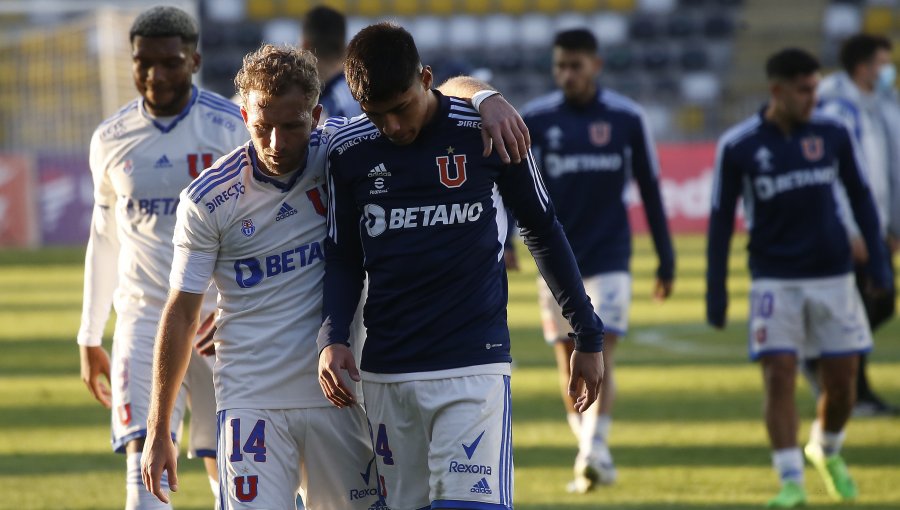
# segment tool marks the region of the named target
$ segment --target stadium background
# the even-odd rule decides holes
[[[203,63],[199,83],[228,97],[242,55],[262,42],[297,42],[300,15],[321,2],[348,13],[351,33],[374,21],[393,18],[415,35],[425,62],[433,66],[439,78],[470,71],[493,82],[516,106],[552,88],[549,44],[556,29],[587,25],[598,35],[606,63],[601,82],[639,100],[647,110],[662,160],[663,194],[676,236],[679,259],[675,299],[661,306],[649,299],[655,258],[646,238],[640,235],[636,245],[632,341],[621,350],[620,401],[612,441],[622,480],[616,487],[581,498],[562,492],[575,451],[559,407],[552,358],[540,340],[532,264],[510,279],[510,320],[514,338],[516,419],[517,498],[520,508],[758,508],[774,487],[760,414],[760,382],[755,366],[745,363],[746,277],[742,238],[735,240],[732,262],[730,326],[723,334],[703,326],[704,233],[715,138],[728,126],[759,108],[766,96],[762,69],[765,56],[785,45],[804,46],[820,56],[828,71],[834,69],[840,39],[859,31],[886,34],[895,42],[895,58],[900,65],[900,3],[896,0],[398,0],[166,0],[195,14],[201,21]],[[134,97],[127,34],[132,16],[154,1],[21,0],[0,2],[0,346],[0,473],[0,508],[116,508],[123,495],[121,460],[107,451],[107,414],[91,400],[78,379],[78,361],[74,341],[81,304],[81,269],[92,200],[86,148],[96,124]],[[900,508],[900,420],[859,420],[851,425],[847,457],[862,486],[861,508]],[[872,378],[892,402],[900,402],[900,329],[895,321],[877,335]],[[177,508],[205,508],[208,491],[197,463],[182,462],[186,478]],[[814,473],[807,471],[812,504],[828,506]],[[644,230],[637,192],[629,194],[637,232]],[[804,386],[797,390],[804,418],[814,406]]]

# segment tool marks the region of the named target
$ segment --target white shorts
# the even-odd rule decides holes
[[[785,353],[794,353],[803,359],[836,356],[867,352],[872,349],[872,339],[866,314],[852,275],[848,274],[834,277],[803,279],[755,279],[751,286],[749,324],[749,355],[754,360],[766,354]]]
[[[597,314],[603,322],[605,331],[624,337],[628,330],[629,314],[631,298],[631,277],[629,273],[624,271],[597,274],[583,279],[583,284]],[[571,329],[560,308],[542,277],[537,280],[539,299],[539,304],[545,341],[551,344],[562,338],[566,338]]]
[[[513,467],[511,425],[510,377],[506,375],[474,375],[441,379],[388,383],[363,382],[368,414],[374,437],[374,448],[387,503],[392,510],[408,510],[454,508],[496,510],[513,509]]]
[[[371,507],[379,508],[378,476],[373,456],[370,434],[364,411],[359,405],[348,408],[327,407],[279,410],[231,409],[218,412],[219,438],[218,464],[220,483],[220,505],[222,509],[293,509],[298,489],[307,508],[315,510],[367,510]]]
[[[153,341],[145,339],[126,341],[117,339],[113,342],[111,366],[112,404],[112,448],[119,453],[124,453],[127,442],[146,437],[150,395],[153,353]],[[175,441],[181,442],[181,426],[187,401],[191,402],[191,413],[189,441],[189,457],[215,457],[216,444],[215,399],[212,376],[211,359],[206,359],[192,351],[192,356],[184,382],[177,398],[170,425]]]

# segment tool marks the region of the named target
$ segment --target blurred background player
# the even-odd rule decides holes
[[[480,115],[465,101],[433,91],[431,67],[423,67],[412,36],[399,26],[383,23],[366,27],[350,41],[345,67],[350,87],[366,115],[339,129],[329,141],[329,236],[326,240],[326,264],[323,324],[319,336],[321,385],[326,395],[339,408],[356,404],[356,393],[344,382],[345,369],[353,381],[360,380],[348,332],[366,275],[370,284],[364,313],[367,331],[361,365],[367,412],[373,428],[375,452],[389,507],[399,510],[428,508],[511,509],[513,505],[509,332],[506,320],[507,284],[502,252],[507,229],[504,203],[518,219],[525,240],[576,332],[569,389],[579,413],[595,402],[602,377],[602,325],[585,294],[572,253],[529,152],[521,162],[507,165],[497,156],[486,157],[482,148]]]
[[[314,56],[307,51],[266,45],[247,56],[234,82],[243,100],[241,111],[252,139],[221,159],[182,193],[175,232],[175,259],[171,276],[172,287],[158,335],[144,472],[145,485],[164,502],[169,498],[160,482],[165,471],[175,481],[176,454],[168,438],[176,394],[189,357],[190,341],[198,321],[202,295],[212,278],[221,296],[221,314],[216,332],[216,393],[220,432],[218,445],[222,508],[294,508],[298,487],[308,508],[330,510],[380,508],[369,430],[362,406],[337,410],[324,398],[317,383],[315,338],[321,319],[326,198],[324,182],[325,143],[331,130],[346,119],[335,119],[319,129],[318,80]],[[354,346],[363,343],[362,332],[354,328]]]
[[[732,128],[720,138],[715,170],[708,242],[707,321],[717,329],[725,326],[727,305],[726,274],[737,197],[743,195],[749,232],[749,265],[752,281],[750,299],[749,350],[752,358],[761,362],[765,391],[765,420],[772,450],[773,463],[782,483],[781,491],[767,505],[771,507],[788,508],[804,505],[806,498],[803,482],[803,457],[797,444],[798,415],[794,398],[798,359],[820,357],[818,373],[821,390],[816,414],[823,431],[812,434],[803,452],[820,473],[831,496],[837,500],[855,500],[858,491],[840,454],[846,424],[852,411],[859,354],[872,348],[871,334],[861,299],[854,285],[850,249],[833,190],[837,180],[845,187],[853,214],[869,252],[868,271],[876,289],[888,289],[892,280],[880,232],[876,207],[861,167],[855,140],[840,120],[813,114],[820,77],[818,60],[802,49],[785,49],[771,56],[765,67],[770,83],[770,102],[757,114]]]
[[[347,24],[344,15],[338,11],[326,6],[317,6],[306,13],[302,27],[302,47],[316,55],[318,71],[321,84],[321,96],[318,102],[325,108],[321,117],[322,123],[329,117],[354,117],[362,113],[358,104],[351,94],[346,82],[343,70],[344,57],[346,49],[346,40]]]
[[[823,79],[818,90],[821,112],[841,117],[856,138],[881,223],[881,239],[891,254],[896,251],[900,237],[900,108],[894,88],[896,70],[891,58],[892,43],[886,37],[859,33],[843,42],[840,54],[842,70]],[[848,210],[844,207],[845,223],[850,234],[855,267],[857,287],[862,296],[871,328],[874,332],[894,315],[896,293],[894,284],[881,295],[874,295],[870,290],[865,265],[868,255],[860,232]],[[857,399],[853,415],[882,415],[897,414],[900,410],[882,400],[870,386],[866,370],[868,353],[861,353],[857,382]],[[817,360],[809,360],[812,373]]]
[[[91,141],[90,164],[94,182],[94,211],[86,257],[83,311],[78,338],[81,355],[81,377],[94,397],[112,410],[112,444],[115,451],[127,453],[127,509],[166,508],[142,488],[140,481],[140,457],[146,432],[154,337],[169,287],[168,276],[172,261],[172,237],[179,194],[205,167],[247,138],[237,107],[221,96],[192,86],[192,77],[199,69],[201,59],[197,49],[199,34],[196,22],[185,11],[172,7],[154,7],[138,15],[130,29],[134,84],[142,97],[129,103],[97,128]],[[179,431],[187,397],[191,402],[190,453],[204,458],[214,493],[218,487],[215,463],[216,430],[210,361],[193,354],[184,390],[179,391],[170,431]],[[111,360],[100,344],[112,303],[117,314]],[[206,301],[204,318],[214,311],[214,300]],[[100,377],[107,377],[112,391],[104,385]]]
[[[575,464],[575,482],[569,486],[571,491],[584,492],[599,484],[612,484],[616,478],[616,472],[607,442],[616,390],[614,374],[614,354],[617,340],[627,332],[631,290],[629,267],[631,252],[631,235],[625,201],[625,191],[632,177],[637,181],[659,260],[653,296],[660,300],[667,298],[673,287],[675,258],[659,188],[659,165],[654,144],[642,109],[638,104],[612,90],[600,87],[597,82],[601,69],[597,40],[588,29],[575,29],[558,33],[553,44],[553,76],[560,90],[534,100],[523,109],[523,116],[532,136],[534,154],[560,221],[571,244],[588,294],[605,327],[604,378],[599,401],[583,414],[576,413],[567,389],[570,372],[569,360],[574,348],[567,323],[546,284],[539,279],[539,298],[545,340],[554,346],[568,422],[580,445]]]

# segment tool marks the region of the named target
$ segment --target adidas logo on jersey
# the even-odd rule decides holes
[[[289,217],[298,213],[298,211],[294,208],[285,202],[282,205],[277,216],[276,217],[276,221],[279,221]]]
[[[368,172],[367,177],[371,178],[380,177],[386,177],[392,175],[390,171],[387,171],[385,165],[381,163],[375,167]]]
[[[164,154],[157,160],[154,166],[154,168],[168,168],[172,167],[172,165],[170,161],[166,155]]]
[[[470,490],[470,492],[475,493],[488,494],[492,494],[492,491],[486,479],[487,478],[483,478],[474,484]]]

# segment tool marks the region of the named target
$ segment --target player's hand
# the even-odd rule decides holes
[[[600,388],[604,374],[603,356],[601,352],[592,353],[573,351],[570,361],[571,374],[568,386],[568,394],[575,399],[575,410],[581,414],[585,411],[599,398]]]
[[[356,399],[352,389],[345,383],[342,374],[345,370],[351,379],[357,382],[361,380],[352,351],[345,344],[330,344],[320,353],[318,368],[320,385],[327,399],[340,409],[356,403]]]
[[[202,356],[211,356],[215,355],[214,335],[217,329],[214,324],[215,320],[215,314],[210,314],[203,322],[198,329],[194,345],[194,349]]]
[[[507,270],[517,271],[520,269],[519,266],[516,252],[514,248],[504,248],[504,260],[505,266]]]
[[[480,108],[480,112],[482,120],[482,137],[484,145],[483,157],[489,156],[495,145],[498,154],[504,163],[520,163],[526,156],[531,143],[528,129],[520,115],[506,100],[501,94],[496,94],[482,101]]]
[[[654,301],[661,302],[668,298],[671,294],[673,290],[674,283],[673,279],[664,280],[664,279],[657,278],[655,284],[653,294]]]
[[[850,243],[852,258],[855,264],[860,265],[867,263],[869,258],[869,254],[864,239],[860,236],[855,236],[850,239]]]
[[[161,488],[162,477],[164,472],[168,472],[168,483],[170,491],[177,492],[178,488],[177,475],[177,459],[178,451],[168,431],[157,432],[150,428],[144,444],[141,460],[141,475],[143,483],[147,490],[162,502],[169,504],[169,494]]]
[[[106,408],[111,408],[111,391],[109,387],[110,377],[110,361],[107,352],[100,346],[79,346],[80,356],[80,371],[81,379],[85,384],[92,396]],[[101,376],[106,377],[106,384],[101,380]]]

